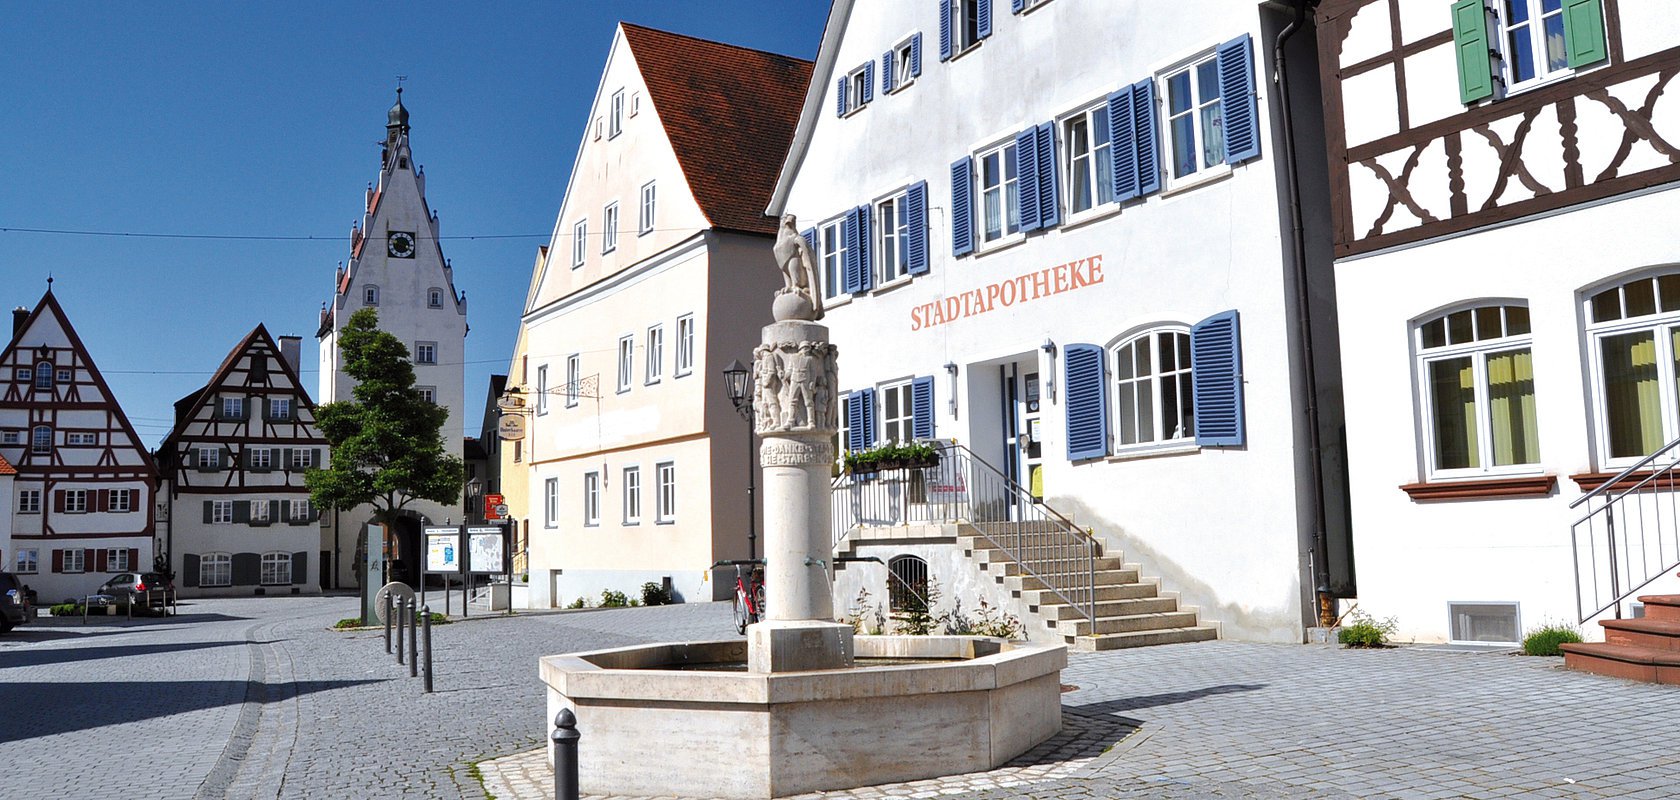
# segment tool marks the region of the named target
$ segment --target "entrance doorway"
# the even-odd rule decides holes
[[[999,466],[1005,473],[1036,500],[1042,498],[1044,490],[1042,469],[1044,450],[1042,439],[1043,388],[1037,359],[1028,357],[998,365],[999,406],[998,439],[1001,445],[1002,462]],[[1010,502],[1011,518],[1020,518],[1013,496]]]

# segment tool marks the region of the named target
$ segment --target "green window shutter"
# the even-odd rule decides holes
[[[1462,103],[1468,104],[1491,97],[1494,91],[1486,10],[1482,0],[1459,0],[1452,5],[1453,32]]]
[[[213,520],[213,501],[205,500],[207,501],[203,501],[203,523],[207,524],[211,524]]]
[[[1608,58],[1606,30],[1601,0],[1564,0],[1563,7],[1567,61],[1569,67],[1576,68],[1596,63]]]

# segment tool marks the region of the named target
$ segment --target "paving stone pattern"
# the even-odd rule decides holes
[[[247,798],[487,798],[549,798],[552,784],[539,749],[548,734],[535,661],[539,655],[642,643],[727,637],[731,631],[727,604],[481,618],[436,628],[437,693],[429,696],[383,648],[381,631],[333,632],[327,628],[354,608],[353,597],[195,600],[176,618],[90,623],[45,619],[0,638],[0,744],[6,752],[0,797]],[[807,797],[1127,798],[1669,798],[1680,794],[1680,752],[1667,739],[1680,715],[1680,689],[1563,671],[1559,660],[1410,648],[1366,652],[1316,647],[1213,642],[1073,655],[1062,680],[1078,688],[1063,695],[1065,733],[1006,768],[986,773]]]

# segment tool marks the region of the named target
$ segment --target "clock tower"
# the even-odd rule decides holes
[[[462,453],[464,419],[464,340],[468,329],[466,299],[454,288],[452,267],[442,252],[438,237],[439,220],[426,201],[424,171],[412,160],[409,115],[398,88],[396,102],[389,110],[377,184],[367,187],[363,216],[351,229],[349,262],[337,270],[332,299],[321,308],[319,330],[319,403],[352,399],[353,380],[343,372],[337,339],[352,314],[365,307],[377,311],[380,328],[397,336],[408,348],[419,389],[451,412],[442,433],[446,450],[459,457]],[[323,516],[323,550],[332,554],[338,586],[354,585],[357,537],[372,515],[371,506]],[[418,500],[407,507],[412,517],[397,528],[395,559],[401,559],[401,569],[419,569],[420,525],[464,520],[463,508]],[[392,573],[393,581],[409,577]]]

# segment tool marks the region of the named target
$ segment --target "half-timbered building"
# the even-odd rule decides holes
[[[13,336],[0,357],[0,456],[13,465],[12,544],[8,563],[47,603],[92,593],[113,573],[151,567],[154,550],[153,496],[158,479],[150,457],[50,288],[31,312],[14,311]]]
[[[283,337],[277,342],[260,324],[231,351],[208,383],[175,403],[175,426],[157,452],[168,511],[162,534],[183,596],[315,593],[331,565],[331,552],[320,552],[319,513],[311,504],[303,477],[308,469],[323,467],[329,447],[314,425],[314,405],[298,379],[299,338]]]
[[[1680,18],[1670,4],[1626,0],[1326,0],[1317,11],[1333,208],[1333,224],[1360,606],[1379,617],[1396,616],[1401,638],[1511,644],[1536,625],[1624,615],[1651,576],[1674,582],[1673,525],[1666,553],[1634,514],[1615,520],[1620,553],[1606,551],[1605,522],[1572,532],[1571,524],[1602,502],[1572,503],[1680,438],[1680,265],[1674,222],[1680,214]]]

